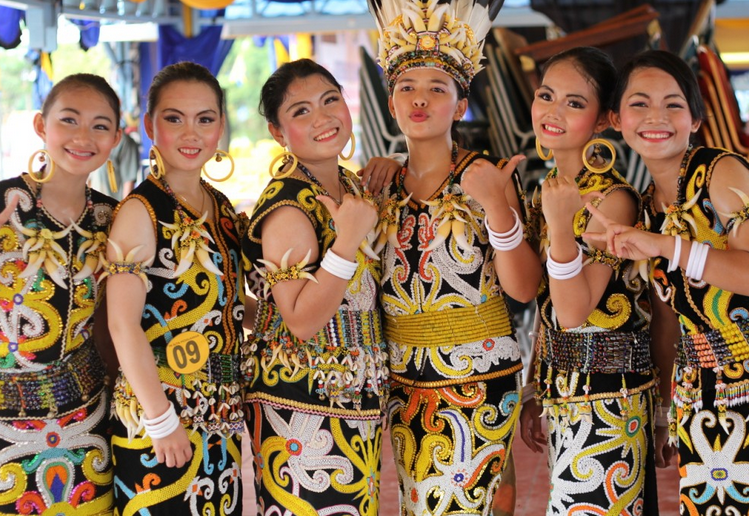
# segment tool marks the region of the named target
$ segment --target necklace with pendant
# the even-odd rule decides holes
[[[337,199],[333,198],[327,190],[322,184],[311,172],[311,171],[300,162],[297,165],[297,166],[307,178],[318,186],[322,191],[323,189],[324,194],[332,198],[339,205],[341,204],[343,195],[342,188],[342,181],[343,175],[339,167],[338,172],[338,181],[339,193],[338,191],[339,198]]]

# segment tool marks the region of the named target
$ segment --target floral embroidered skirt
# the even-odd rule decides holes
[[[680,510],[682,514],[749,514],[749,437],[747,430],[749,411],[746,394],[749,389],[749,363],[745,362],[722,368],[720,379],[716,379],[715,370],[695,368],[692,378],[686,378],[682,367],[676,367],[674,380],[676,385],[673,408],[676,416],[676,433],[678,437],[680,483]],[[720,384],[720,398],[725,403],[723,412],[716,407],[716,388]],[[688,382],[694,389],[686,391],[684,382]]]
[[[87,406],[52,419],[0,420],[0,514],[72,514],[86,516],[111,514],[113,497],[112,486],[112,464],[110,460],[108,402],[103,395],[99,395]]]
[[[520,407],[518,395],[520,372],[485,381],[478,381],[438,388],[412,387],[393,381],[389,405],[390,432],[400,488],[401,516],[433,516],[453,514],[491,516],[493,496],[499,485],[514,435]]]
[[[265,403],[254,402],[247,405],[249,431],[252,441],[256,487],[259,515],[272,515],[291,514],[295,516],[339,515],[356,516],[377,516],[379,504],[380,465],[382,446],[382,431],[380,419],[345,419],[322,414],[315,414],[288,409]]]
[[[547,419],[551,492],[546,515],[591,514],[615,516],[622,514],[657,515],[658,511],[654,457],[653,418],[654,399],[652,388],[631,394],[626,401],[615,393],[610,396],[590,401],[589,405],[582,401],[563,404],[556,403],[548,408]]]
[[[139,514],[141,509],[146,508],[150,516],[166,516],[189,515],[193,516],[242,514],[241,447],[241,435],[234,434],[227,438],[201,431],[186,430],[192,445],[192,460],[180,468],[171,468],[157,462],[150,437],[144,437],[143,432],[128,442],[127,428],[118,420],[114,420],[114,436],[112,440],[112,448],[114,468],[115,514],[121,516]]]

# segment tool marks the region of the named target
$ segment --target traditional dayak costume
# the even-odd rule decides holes
[[[470,152],[458,161],[458,147],[453,143],[450,172],[442,185],[426,200],[413,200],[403,186],[408,164],[396,179],[394,192],[385,194],[381,228],[389,238],[382,255],[383,271],[381,301],[385,317],[384,325],[391,363],[390,428],[400,487],[401,514],[405,515],[490,514],[494,494],[501,481],[519,413],[520,353],[507,305],[493,261],[493,252],[482,206],[464,194],[460,184],[465,170],[478,157],[503,166],[499,159]],[[472,77],[479,71],[483,40],[502,2],[369,1],[380,32],[380,60],[391,93],[399,76],[414,68],[432,67],[452,77],[467,95]],[[523,198],[519,177],[512,175],[521,207]],[[521,220],[516,219],[517,235],[522,242]]]
[[[86,188],[86,208],[76,221],[58,221],[44,207],[41,196],[42,184],[33,189],[28,174],[0,183],[0,191],[6,206],[13,196],[19,196],[19,204],[7,223],[0,228],[0,378],[0,514],[23,514],[40,513],[95,515],[111,513],[113,497],[104,366],[93,342],[94,311],[102,299],[97,279],[101,272],[100,254],[104,252],[115,200]]]
[[[191,207],[179,201],[165,180],[150,175],[128,197],[143,203],[150,215],[152,226],[143,230],[153,231],[156,239],[156,257],[153,263],[135,263],[126,258],[109,264],[108,273],[136,273],[148,284],[141,326],[152,346],[162,386],[193,446],[193,458],[181,468],[171,468],[156,461],[150,436],[144,432],[144,413],[125,376],[121,374],[115,385],[113,412],[117,419],[112,445],[115,465],[116,508],[119,514],[134,514],[145,508],[152,514],[177,515],[240,514],[242,501],[240,435],[244,428],[239,349],[243,337],[242,322],[244,310],[243,276],[241,271],[240,220],[228,199],[205,182],[201,184],[213,206],[214,220],[210,221]]]
[[[646,191],[645,206],[652,220],[652,231],[674,236],[676,246],[681,245],[677,239],[690,240],[696,248],[690,252],[687,270],[669,264],[669,260],[657,259],[653,262],[652,280],[657,295],[678,314],[682,332],[672,384],[673,402],[669,417],[671,440],[678,443],[681,497],[680,502],[682,514],[747,514],[749,510],[749,445],[746,422],[749,415],[749,297],[715,287],[701,279],[706,256],[700,259],[699,253],[708,253],[708,249],[729,250],[728,236],[749,218],[749,197],[744,192],[734,189],[746,205],[741,211],[729,214],[717,213],[710,199],[709,189],[714,168],[720,159],[737,159],[749,170],[749,163],[744,157],[721,149],[700,147],[686,151],[680,172],[676,202],[670,206],[656,207],[653,202],[654,184]]]
[[[357,251],[356,264],[339,309],[326,325],[307,341],[301,341],[289,331],[274,300],[271,287],[278,282],[313,277],[308,271],[316,269],[320,264],[303,262],[274,264],[263,259],[261,227],[266,217],[281,207],[292,207],[301,210],[309,220],[317,236],[320,258],[328,253],[336,238],[335,224],[329,212],[315,197],[329,194],[303,164],[297,165],[307,178],[289,176],[271,180],[258,201],[243,243],[244,256],[255,267],[248,277],[249,289],[259,298],[252,338],[245,343],[242,354],[249,357],[242,365],[250,383],[247,396],[249,429],[254,447],[256,488],[260,513],[305,516],[343,514],[355,516],[376,516],[379,506],[380,458],[382,446],[381,416],[388,393],[387,355],[382,334],[377,298],[379,263],[361,250]],[[340,167],[339,179],[349,193],[356,194],[357,176]]]
[[[650,352],[650,313],[647,291],[646,263],[622,260],[586,244],[582,238],[592,215],[584,207],[576,215],[573,222],[576,239],[584,265],[598,263],[613,268],[610,280],[596,307],[580,328],[564,328],[558,323],[551,297],[548,273],[546,269],[537,301],[541,321],[535,348],[535,381],[536,399],[543,403],[548,429],[550,480],[551,490],[546,515],[564,515],[576,512],[602,514],[654,514],[658,513],[654,457],[654,410],[657,405],[657,384]],[[641,197],[613,168],[596,172],[584,168],[576,178],[580,195],[598,191],[605,196],[617,191],[627,191],[636,201],[640,213]],[[533,198],[529,212],[542,261],[547,262],[549,245],[546,226],[539,197]],[[597,207],[604,198],[596,198],[591,203]],[[548,175],[552,177],[557,173],[554,168]]]

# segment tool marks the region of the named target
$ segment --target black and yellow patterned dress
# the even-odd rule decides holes
[[[317,185],[305,179],[289,177],[270,182],[259,199],[242,245],[245,258],[253,267],[248,279],[249,289],[259,299],[253,334],[242,353],[249,357],[243,367],[250,380],[247,397],[248,426],[253,445],[258,514],[293,514],[297,516],[333,515],[374,516],[378,514],[382,437],[381,418],[388,391],[387,355],[382,334],[380,314],[377,304],[379,263],[366,256],[361,250],[357,252],[358,269],[350,281],[339,309],[327,324],[307,341],[300,341],[287,328],[262,275],[268,270],[259,260],[263,259],[261,229],[265,217],[280,207],[294,207],[305,213],[317,234],[320,258],[333,245],[336,235],[333,221],[328,211],[314,196],[327,194]],[[348,181],[359,182],[355,175],[340,168],[339,173],[348,177]],[[307,270],[314,271],[319,264],[311,263]]]
[[[650,354],[649,307],[646,275],[639,270],[643,264],[620,260],[585,243],[581,237],[592,216],[584,207],[574,218],[576,241],[582,247],[584,263],[601,263],[614,269],[597,307],[579,328],[564,328],[558,323],[548,286],[549,278],[546,268],[537,300],[541,323],[535,349],[537,396],[543,404],[548,426],[549,459],[551,491],[546,515],[589,514],[658,514],[653,453],[654,410],[656,405],[655,377]],[[595,190],[605,195],[621,190],[630,193],[640,212],[640,195],[614,170],[599,174],[583,169],[576,179],[581,196]],[[549,244],[540,200],[535,199],[532,207],[533,230],[539,241],[542,263],[546,261]],[[592,203],[597,206],[604,199],[596,198]]]
[[[171,468],[157,462],[150,438],[138,427],[132,440],[128,438],[128,426],[132,433],[143,411],[123,374],[116,381],[112,413],[117,416],[112,443],[115,478],[115,514],[124,515],[140,514],[139,510],[146,509],[149,514],[204,516],[208,514],[242,514],[241,451],[240,435],[243,431],[244,421],[239,365],[239,348],[243,339],[242,321],[244,310],[243,274],[241,270],[240,221],[228,199],[220,192],[202,182],[213,205],[214,220],[203,222],[201,229],[211,236],[202,240],[210,247],[212,263],[223,275],[207,270],[196,258],[185,272],[175,277],[178,262],[172,244],[174,230],[170,228],[180,224],[181,213],[197,222],[201,214],[192,212],[188,205],[177,205],[177,199],[166,191],[165,184],[149,175],[127,198],[142,202],[150,214],[152,227],[142,229],[156,235],[156,258],[146,271],[149,282],[141,325],[151,345],[158,367],[158,374],[167,397],[174,405],[193,447],[193,458],[181,468]],[[197,332],[207,339],[210,351],[207,361],[194,373],[180,374],[170,367],[166,357],[166,344],[184,332]]]
[[[749,446],[746,421],[749,413],[749,297],[723,290],[704,282],[689,279],[682,268],[667,273],[668,260],[660,258],[652,261],[652,284],[658,297],[670,305],[679,318],[682,332],[672,384],[672,437],[678,437],[679,467],[681,478],[681,514],[749,514]],[[684,239],[703,243],[718,251],[728,249],[728,236],[734,225],[743,221],[717,213],[710,199],[709,189],[714,167],[722,159],[739,159],[749,170],[749,163],[745,158],[722,149],[699,148],[688,151],[687,162],[678,184],[677,201],[664,212],[651,201],[655,185],[650,186],[644,199],[652,221],[651,231],[680,236]]]
[[[497,158],[470,153],[456,164],[453,178],[448,177],[427,203],[412,199],[401,209],[396,246],[391,240],[382,252],[383,270],[381,301],[384,314],[384,328],[390,356],[391,394],[388,407],[391,437],[400,487],[401,515],[490,514],[493,495],[499,485],[514,434],[520,406],[518,396],[522,366],[511,317],[492,259],[493,253],[484,224],[484,209],[473,200],[464,200],[460,185],[463,171],[478,157],[497,163]],[[462,235],[451,234],[431,250],[442,217],[434,215],[454,200],[471,212],[460,211],[465,222]],[[403,203],[407,197],[402,175],[397,178],[391,203]],[[519,178],[516,173],[513,178],[522,200]],[[464,236],[468,249],[458,245]]]
[[[94,515],[111,514],[113,498],[109,437],[108,401],[104,387],[105,370],[93,342],[94,313],[101,300],[101,290],[94,272],[99,253],[104,251],[115,200],[87,189],[87,207],[75,223],[58,221],[45,210],[27,174],[0,183],[1,211],[14,195],[21,199],[8,223],[0,227],[0,483],[0,514],[63,514]]]

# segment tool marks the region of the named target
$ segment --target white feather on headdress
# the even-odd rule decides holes
[[[378,29],[380,46],[378,59],[385,72],[390,92],[397,78],[406,71],[415,67],[435,67],[452,76],[466,92],[475,74],[482,69],[480,62],[483,57],[483,41],[505,0],[367,0]]]

